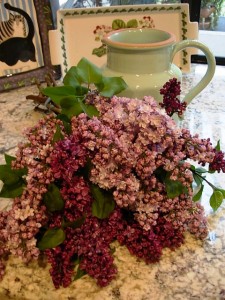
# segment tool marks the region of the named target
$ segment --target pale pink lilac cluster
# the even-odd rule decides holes
[[[50,273],[56,288],[68,286],[76,275],[83,272],[93,277],[100,286],[106,286],[115,277],[117,272],[110,247],[112,242],[117,239],[121,245],[126,245],[130,252],[148,263],[159,261],[164,246],[174,250],[184,242],[184,232],[188,231],[203,240],[207,234],[207,226],[203,208],[200,204],[192,201],[193,193],[192,187],[193,177],[190,164],[186,160],[193,159],[201,165],[209,164],[212,170],[224,170],[224,160],[222,155],[214,150],[209,139],[201,139],[197,136],[192,136],[188,130],[178,128],[172,119],[160,110],[152,97],[145,97],[141,100],[115,96],[109,99],[92,92],[86,98],[87,103],[95,105],[99,112],[100,116],[90,118],[83,113],[71,119],[71,133],[67,134],[62,122],[50,114],[34,127],[26,132],[27,141],[19,146],[16,159],[12,164],[15,169],[27,168],[26,183],[23,194],[15,199],[11,210],[0,214],[0,255],[3,260],[9,253],[21,257],[27,262],[38,257],[40,253],[37,243],[41,231],[48,229],[62,228],[65,234],[65,240],[57,246],[44,251],[51,266]],[[93,215],[92,210],[94,199],[91,189],[93,184],[111,193],[115,202],[115,207],[107,218],[100,219]],[[58,187],[64,204],[62,209],[49,212],[43,201],[43,197],[52,182]],[[183,189],[178,195],[168,198],[166,180],[180,183]],[[0,260],[0,277],[4,272],[4,263]],[[60,128],[61,134],[60,139],[55,139],[55,134]],[[218,156],[219,160],[214,159]]]
[[[34,127],[26,131],[26,135],[27,139],[26,143],[18,145],[16,160],[12,162],[13,168],[18,169],[27,168],[28,172],[26,176],[26,185],[21,196],[14,199],[12,207],[5,217],[5,226],[3,230],[5,243],[4,247],[9,250],[10,253],[21,257],[26,263],[33,259],[37,259],[40,252],[36,244],[36,235],[39,231],[41,227],[47,223],[48,217],[46,212],[46,208],[42,201],[43,195],[46,193],[48,184],[52,182],[54,178],[51,168],[48,167],[49,156],[53,149],[52,141],[56,128],[56,124],[61,124],[61,121],[56,120],[53,115],[42,120]]]
[[[92,99],[90,95],[89,102],[95,104],[101,113],[101,117],[89,119],[83,114],[72,120],[74,133],[81,129],[84,140],[84,144],[92,153],[92,161],[93,165],[90,180],[105,189],[113,189],[114,198],[118,206],[133,211],[136,220],[146,230],[150,230],[152,226],[157,224],[157,220],[166,204],[167,208],[163,212],[164,217],[183,232],[194,225],[192,221],[198,215],[203,230],[195,233],[203,237],[207,234],[206,221],[203,216],[203,211],[192,200],[193,193],[191,185],[193,180],[190,164],[180,162],[189,158],[203,164],[211,162],[214,157],[213,148],[209,140],[200,139],[196,136],[192,137],[189,131],[178,129],[174,121],[160,110],[152,97],[146,97],[142,100],[113,97],[109,103],[98,97]],[[170,179],[180,181],[187,191],[172,199],[168,199],[164,184],[156,174],[161,169],[170,173]]]

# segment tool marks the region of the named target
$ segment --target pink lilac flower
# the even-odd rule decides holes
[[[79,168],[84,166],[86,162],[87,158],[87,151],[81,142],[77,135],[73,135],[62,140],[56,143],[55,146],[50,155],[51,166],[54,178],[57,179],[61,179],[69,183],[74,174]]]
[[[21,196],[14,199],[12,209],[8,212],[5,227],[5,238],[7,247],[12,254],[17,255],[27,262],[33,259],[37,259],[40,252],[36,245],[36,234],[39,232],[40,228],[46,224],[48,217],[46,209],[42,202],[42,196],[46,193],[48,184],[54,180],[53,174],[48,164],[49,162],[49,156],[53,149],[52,141],[56,128],[56,124],[61,125],[61,121],[57,120],[53,115],[49,115],[44,119],[40,120],[36,126],[26,131],[27,142],[23,144],[20,144],[16,155],[16,160],[12,162],[12,167],[16,169],[25,168],[29,169],[26,178],[26,186]]]
[[[192,172],[190,170],[190,164],[181,164],[180,162],[185,159],[190,158],[200,162],[202,164],[212,161],[214,155],[212,152],[213,149],[209,140],[199,139],[197,135],[192,137],[188,130],[182,130],[178,129],[173,121],[158,108],[156,103],[152,97],[146,97],[142,100],[114,97],[107,101],[103,98],[98,96],[89,95],[88,102],[96,105],[100,113],[100,117],[88,120],[85,116],[81,115],[72,120],[73,133],[77,132],[78,128],[83,132],[84,144],[87,149],[92,152],[92,167],[90,180],[104,189],[114,189],[113,195],[116,202],[119,207],[129,209],[134,212],[135,218],[144,229],[149,230],[157,223],[157,219],[160,214],[162,202],[167,203],[166,186],[155,177],[155,172],[161,168],[167,172],[171,172],[170,176],[171,180],[178,180],[186,189],[186,194],[181,194],[178,198],[178,203],[184,198],[191,201],[193,194],[191,185],[193,180]],[[187,219],[183,219],[183,222],[178,220],[177,224],[181,227],[181,231],[188,228]],[[152,188],[159,192],[152,197],[148,197],[153,191],[148,188],[150,183]],[[185,215],[189,215],[188,207],[181,207]],[[177,199],[173,198],[171,204],[176,203]],[[168,209],[166,217],[169,219],[170,213]]]
[[[208,163],[211,170],[225,171],[223,153],[214,149],[209,139],[201,139],[196,135],[192,136],[188,130],[177,128],[175,122],[158,107],[156,101],[151,97],[145,97],[141,100],[122,97],[105,98],[93,91],[87,95],[86,102],[95,105],[100,113],[99,117],[90,118],[84,113],[71,119],[71,135],[66,134],[62,122],[51,115],[42,120],[26,133],[27,141],[19,145],[16,159],[11,165],[16,169],[25,168],[29,171],[25,177],[26,185],[21,196],[14,199],[12,208],[9,212],[0,214],[0,255],[1,259],[11,253],[23,258],[27,262],[38,257],[40,253],[37,242],[40,231],[49,228],[62,228],[65,234],[65,239],[60,245],[44,251],[51,266],[50,272],[55,287],[68,286],[76,275],[77,268],[93,277],[100,286],[106,286],[115,277],[117,272],[111,251],[111,243],[117,239],[122,245],[126,245],[130,252],[148,263],[156,262],[160,259],[164,246],[174,250],[184,242],[184,234],[187,230],[201,240],[207,236],[207,224],[203,207],[198,203],[192,202],[193,192],[192,188],[193,176],[190,163],[185,160],[194,160],[203,166]],[[93,183],[112,194],[116,207],[106,219],[100,219],[92,215],[93,198],[90,187]],[[58,188],[63,201],[63,206],[61,210],[49,212],[42,201],[50,183],[54,183]],[[181,91],[175,80],[164,88],[170,100],[176,98]],[[182,191],[172,196],[168,190],[168,182],[178,184]],[[58,142],[54,141],[55,129],[59,127],[64,138]],[[0,259],[0,278],[4,271],[4,262]],[[176,108],[180,113],[185,107]]]
[[[45,252],[51,265],[50,273],[52,277],[55,287],[59,288],[61,285],[65,287],[69,285],[76,274],[75,266],[76,260],[80,260],[79,268],[87,273],[94,278],[100,286],[106,286],[115,276],[117,272],[115,265],[113,263],[113,259],[109,245],[115,239],[117,235],[124,227],[124,222],[120,210],[115,209],[108,219],[100,220],[90,215],[87,216],[83,225],[79,228],[73,228],[69,227],[65,229],[66,239],[61,245],[53,249],[47,249]]]

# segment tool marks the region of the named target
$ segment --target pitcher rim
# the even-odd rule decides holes
[[[112,31],[107,34],[103,37],[102,42],[109,46],[116,48],[127,49],[150,49],[154,48],[165,47],[172,44],[172,43],[176,42],[176,37],[173,33],[159,29],[153,28],[122,28],[124,29],[120,29]],[[133,43],[119,42],[111,39],[112,36],[125,31],[131,32],[136,31],[156,31],[164,33],[167,33],[169,36],[169,38],[165,40],[159,42],[145,43]]]

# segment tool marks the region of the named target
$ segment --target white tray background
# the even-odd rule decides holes
[[[126,22],[132,19],[140,20],[145,16],[150,16],[154,22],[155,28],[174,33],[178,41],[185,39],[198,39],[198,22],[189,22],[189,8],[188,4],[168,4],[160,5],[151,4],[147,5],[136,5],[88,8],[66,9],[59,10],[57,13],[57,30],[49,30],[50,50],[51,59],[53,65],[61,65],[62,69],[62,75],[63,77],[70,67],[76,65],[83,56],[101,68],[106,62],[106,55],[99,57],[92,54],[93,49],[101,46],[101,42],[95,40],[95,36],[93,32],[97,26],[106,25],[111,27],[113,19],[121,19]],[[190,72],[190,55],[198,53],[198,50],[189,47],[186,51],[181,51],[175,56],[174,63],[184,72]]]

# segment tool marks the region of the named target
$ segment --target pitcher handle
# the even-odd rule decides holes
[[[189,104],[193,98],[201,92],[208,84],[212,79],[214,75],[216,66],[216,63],[215,58],[213,54],[207,46],[196,40],[185,40],[175,44],[173,50],[172,49],[171,61],[172,61],[176,53],[184,49],[189,47],[193,47],[198,49],[202,51],[205,55],[207,60],[208,67],[206,72],[204,76],[197,85],[192,88],[185,96],[183,100]]]

